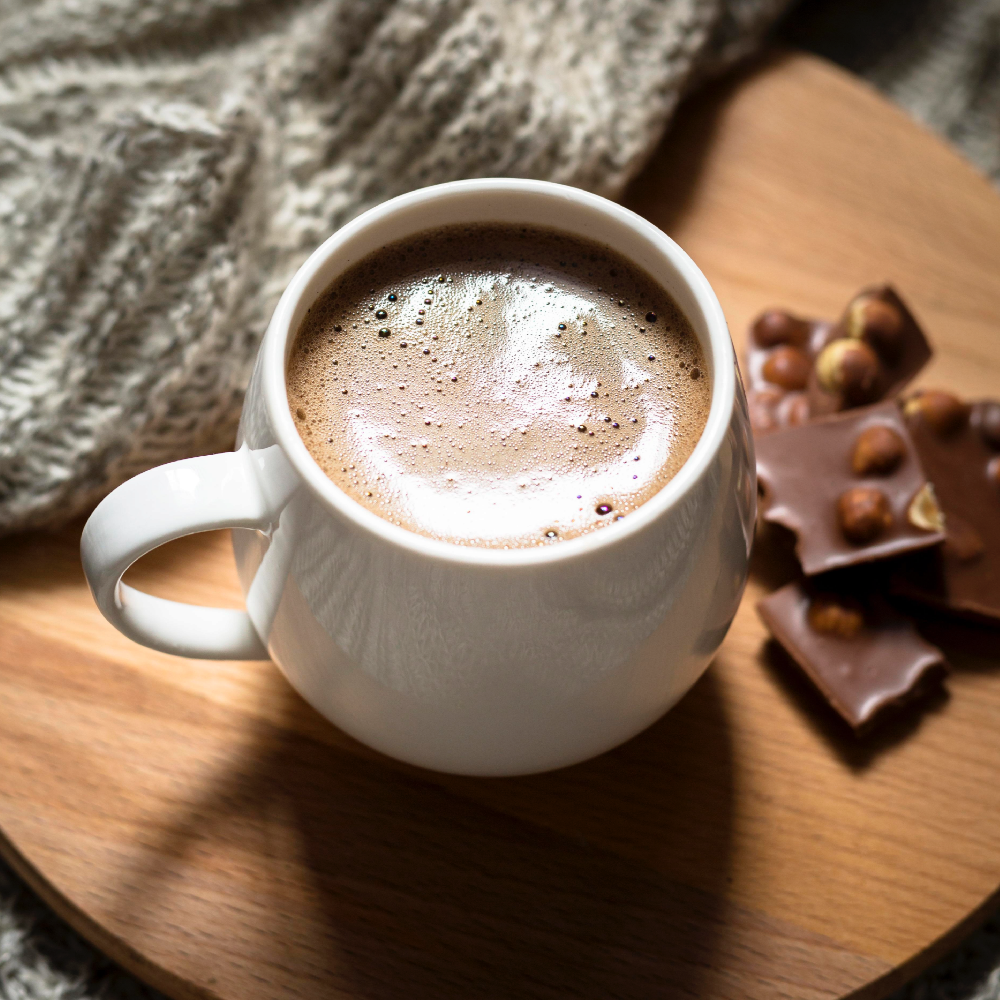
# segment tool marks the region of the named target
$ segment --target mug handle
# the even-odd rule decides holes
[[[153,468],[120,485],[97,506],[85,525],[81,541],[81,557],[86,578],[99,609],[116,628],[134,641],[164,652],[192,658],[255,660],[270,658],[246,611],[196,606],[158,598],[123,584],[122,575],[137,559],[166,542],[191,533],[220,528],[265,528],[269,522],[267,505],[245,447],[237,451],[192,458]]]

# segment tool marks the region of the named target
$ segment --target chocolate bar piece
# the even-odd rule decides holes
[[[941,514],[897,404],[887,402],[773,432],[756,441],[757,476],[763,495],[763,519],[785,526],[797,535],[796,552],[806,576],[898,555],[940,544],[945,539]]]
[[[776,639],[822,692],[829,703],[856,731],[865,728],[881,710],[911,698],[948,670],[940,650],[921,639],[909,620],[894,612],[880,595],[871,592],[857,596],[844,589],[818,588],[814,581],[794,581],[760,601],[757,606],[761,618]]]
[[[803,423],[811,417],[811,402],[807,391],[816,357],[834,335],[835,323],[803,319],[779,310],[769,310],[757,318],[749,332],[746,357],[747,398],[752,428],[756,434]]]
[[[752,424],[757,434],[784,427],[798,425],[811,418],[872,403],[895,395],[924,367],[932,352],[919,325],[895,291],[889,285],[865,289],[856,295],[837,324],[805,320],[774,310],[764,313],[752,326],[748,342],[747,361],[748,400]]]
[[[907,425],[944,515],[946,540],[939,553],[903,564],[893,581],[893,590],[944,609],[989,622],[1000,623],[1000,401],[982,401],[967,405],[951,394],[940,392],[920,392],[903,403]]]
[[[914,318],[894,289],[887,285],[862,290],[851,302],[816,360],[809,385],[811,412],[817,416],[892,397],[898,394],[926,364],[932,353],[928,341]]]

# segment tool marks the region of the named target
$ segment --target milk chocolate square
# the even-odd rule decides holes
[[[888,402],[820,419],[765,435],[755,442],[758,481],[762,492],[762,515],[765,520],[785,526],[797,535],[796,552],[806,576],[937,546],[944,541],[940,512],[897,404]]]
[[[821,691],[829,703],[856,731],[864,728],[884,709],[909,699],[948,670],[940,650],[921,639],[910,621],[895,612],[880,595],[870,592],[859,595],[841,587],[833,589],[813,581],[798,581],[781,588],[759,602],[756,608],[774,637]]]
[[[966,404],[947,393],[926,392],[917,394],[903,404],[907,423],[925,471],[933,484],[944,517],[946,540],[940,551],[902,564],[893,580],[894,591],[957,614],[1000,624],[1000,402],[989,400]]]
[[[910,311],[891,286],[878,286],[859,291],[837,323],[800,319],[776,310],[764,313],[751,327],[747,350],[748,400],[753,428],[757,434],[802,423],[811,418],[873,403],[897,394],[920,371],[932,354],[929,343]]]

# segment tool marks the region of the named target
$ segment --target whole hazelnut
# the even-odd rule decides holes
[[[854,602],[832,597],[821,596],[813,599],[810,603],[807,613],[807,619],[811,627],[818,632],[835,635],[847,639],[854,637],[864,625],[864,616],[859,606]]]
[[[904,322],[902,313],[896,305],[875,296],[865,295],[855,299],[848,308],[845,326],[848,336],[869,343],[880,356],[890,361],[897,359],[902,349],[902,338]]]
[[[920,417],[932,431],[942,437],[952,435],[967,425],[971,408],[952,394],[934,390],[920,391],[904,403],[904,413],[909,417]]]
[[[810,360],[803,350],[797,347],[784,345],[778,347],[769,354],[762,367],[762,374],[767,381],[790,391],[796,391],[804,389],[807,383],[810,369]]]
[[[860,476],[887,475],[896,469],[906,453],[906,446],[901,436],[892,428],[884,424],[873,424],[863,430],[856,440],[851,461],[853,472]]]
[[[1000,402],[990,401],[978,404],[975,409],[973,417],[977,429],[986,443],[993,448],[1000,449]]]
[[[752,325],[752,334],[755,342],[761,347],[765,348],[783,345],[805,346],[808,339],[810,326],[807,322],[780,310],[767,310]]]
[[[860,405],[870,401],[875,397],[880,366],[878,359],[873,350],[865,342],[847,338],[840,338],[829,343],[818,356],[816,363],[816,372],[820,386],[828,392],[842,395],[849,405]]]
[[[839,524],[844,535],[851,543],[862,544],[870,542],[889,529],[892,525],[892,515],[887,498],[882,491],[871,487],[854,487],[842,493],[837,502],[837,513]]]

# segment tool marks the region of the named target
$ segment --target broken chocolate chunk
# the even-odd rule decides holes
[[[931,357],[932,351],[924,333],[903,301],[890,285],[866,288],[857,294],[849,305],[837,326],[836,333],[868,344],[881,359],[883,381],[879,387],[880,399],[897,395],[926,364]]]
[[[930,346],[911,313],[891,286],[863,289],[851,302],[838,323],[807,320],[774,309],[764,313],[751,327],[747,350],[747,389],[753,430],[759,434],[804,422],[808,419],[883,400],[897,394],[917,374],[931,356]],[[809,362],[808,384],[801,386],[802,358]]]
[[[779,430],[756,440],[757,474],[762,493],[762,515],[765,520],[785,526],[797,535],[796,551],[806,576],[940,545],[945,537],[933,495],[898,406],[891,401]],[[865,441],[872,441],[876,436],[895,443],[900,452],[894,465],[865,466],[861,475],[856,472],[855,460]]]
[[[889,707],[910,699],[948,671],[941,651],[921,638],[909,620],[896,613],[881,596],[873,592],[854,594],[849,575],[837,585],[798,580],[776,591],[757,603],[758,612],[773,636],[810,678],[831,705],[856,731],[866,728],[878,714]]]
[[[768,310],[755,321],[749,333],[746,358],[747,393],[752,429],[758,434],[783,427],[804,423],[811,415],[810,402],[806,391],[816,358],[828,341],[834,328],[834,323],[803,319],[779,310]]]
[[[845,370],[840,382],[827,376],[819,356],[808,390],[812,415],[831,413],[895,396],[913,379],[931,357],[931,348],[921,328],[893,288],[886,285],[864,289],[855,296],[840,320],[828,335],[827,351],[841,353],[835,356]],[[852,351],[840,344],[841,339],[855,346]]]
[[[1000,443],[993,431],[1000,420],[1000,403],[984,400],[968,406],[950,394],[924,392],[907,399],[902,405],[910,433],[944,516],[946,540],[941,551],[902,563],[893,580],[893,591],[957,614],[1000,624],[1000,481],[997,477],[1000,466]]]

